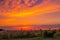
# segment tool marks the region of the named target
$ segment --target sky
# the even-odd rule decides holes
[[[11,26],[24,25],[34,25],[47,24],[60,24],[60,0],[0,0],[0,26]]]

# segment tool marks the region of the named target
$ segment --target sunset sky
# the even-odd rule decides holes
[[[60,24],[60,0],[0,0],[0,26],[13,26],[17,25],[15,26],[20,25],[31,25],[34,24],[32,25],[46,24]]]

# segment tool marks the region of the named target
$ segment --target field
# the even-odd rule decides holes
[[[60,38],[43,38],[38,37],[34,38],[30,38],[26,39],[28,38],[22,39],[2,39],[5,40],[60,40]]]
[[[35,30],[33,31],[0,31],[0,40],[60,40],[60,30]]]

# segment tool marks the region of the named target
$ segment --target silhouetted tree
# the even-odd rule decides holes
[[[0,29],[0,31],[3,31],[3,29]]]
[[[53,38],[55,33],[56,33],[56,30],[52,30],[51,32],[47,31],[44,32],[44,37],[47,38]]]

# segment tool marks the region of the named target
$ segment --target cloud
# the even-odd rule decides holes
[[[22,0],[17,0],[19,1],[15,0],[11,1],[13,0],[4,0],[3,3],[5,1],[4,5],[1,4],[2,1],[0,0],[0,25],[14,25],[27,24],[47,24],[51,23],[49,24],[54,23],[60,23],[59,21],[60,19],[59,20],[60,14],[60,7],[59,3],[60,5],[60,0],[34,0],[36,1],[32,0],[26,0],[28,1]],[[21,2],[22,2],[22,3],[21,4]]]
[[[27,7],[32,7],[42,3],[44,1],[42,0],[27,0],[29,1],[25,2],[25,5],[29,6]]]
[[[0,20],[5,19],[9,18],[5,16],[0,16]]]
[[[59,4],[60,4],[60,0],[51,0],[50,2],[52,3]]]

